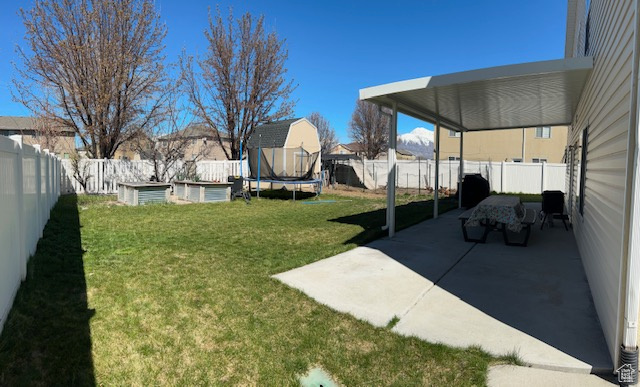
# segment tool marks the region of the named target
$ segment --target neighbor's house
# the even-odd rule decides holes
[[[390,108],[392,112],[391,139],[397,134],[397,114],[402,113],[436,124],[436,154],[443,127],[462,132],[463,147],[472,141],[464,141],[471,132],[541,126],[569,125],[566,154],[567,170],[566,204],[594,303],[612,359],[619,365],[623,353],[637,357],[640,302],[640,138],[639,122],[640,104],[639,94],[640,62],[640,0],[568,0],[565,59],[508,65],[419,78],[361,89],[359,98]],[[389,190],[387,200],[387,226],[391,237],[395,232],[395,190]],[[389,143],[390,165],[389,182],[395,178],[395,141]],[[434,217],[438,216],[437,190],[434,199]]]
[[[183,158],[185,161],[202,160],[228,160],[224,150],[230,151],[230,141],[228,137],[222,137],[222,147],[216,138],[213,129],[203,124],[189,124],[186,128],[174,133],[160,137],[159,142],[168,141],[175,136],[181,138],[186,139],[188,143],[185,149]]]
[[[563,163],[567,141],[568,128],[564,126],[541,126],[541,127],[517,129],[497,130],[469,133],[465,136],[464,151],[465,160],[480,161],[500,161],[534,163]],[[460,132],[452,130],[442,130],[440,144],[440,160],[459,160]]]
[[[361,158],[364,153],[364,147],[362,144],[355,142],[345,144],[338,144],[331,150],[331,154],[350,155],[354,155]]]
[[[396,159],[399,160],[415,160],[418,158],[412,152],[405,150],[400,150],[400,149],[396,151]],[[386,152],[379,155],[378,159],[386,159]]]
[[[363,144],[355,142],[345,144],[339,144],[332,149],[331,152],[332,155],[355,155],[356,157],[361,158],[365,155],[365,148]],[[413,160],[417,157],[411,153],[407,151],[397,151],[397,158],[401,160]],[[386,152],[381,152],[374,158],[377,160],[382,160],[386,159]]]
[[[148,155],[153,146],[153,142],[146,134],[142,132],[121,144],[114,154],[113,159],[122,160],[129,160],[134,161],[145,160],[149,158]]]
[[[62,158],[70,158],[75,151],[75,133],[73,129],[66,127],[42,127],[46,124],[39,124],[37,120],[33,117],[15,116],[0,116],[0,135],[8,136],[15,135],[22,135],[24,143],[30,145],[40,144],[41,149],[46,149]]]

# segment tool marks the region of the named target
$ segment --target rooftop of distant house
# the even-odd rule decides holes
[[[0,131],[39,131],[39,126],[36,117],[20,116],[0,116]],[[65,126],[57,125],[56,129],[62,132],[75,133],[73,129],[69,127]]]

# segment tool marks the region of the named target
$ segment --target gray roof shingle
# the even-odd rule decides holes
[[[161,140],[175,137],[194,138],[214,138],[214,129],[204,124],[196,123],[192,123],[185,128],[174,133],[167,134],[158,138]],[[224,139],[229,137],[222,133],[219,135]]]
[[[258,148],[259,146],[267,148],[275,147],[276,148],[284,147],[289,131],[291,125],[302,118],[293,118],[295,119],[290,119],[278,121],[256,127],[247,142],[247,148]]]
[[[34,117],[19,116],[0,116],[0,130],[36,130],[36,122]],[[60,127],[59,130],[66,132],[74,132],[73,128],[65,127]]]

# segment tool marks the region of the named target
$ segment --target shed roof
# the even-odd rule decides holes
[[[399,112],[430,122],[440,121],[441,125],[459,131],[467,131],[562,125],[570,124],[586,81],[593,67],[593,60],[590,56],[495,67],[414,79],[360,89],[360,99],[370,101],[383,106],[391,107],[395,102]]]
[[[273,122],[256,127],[247,142],[247,148],[270,147],[279,148],[284,147],[291,125],[302,118],[293,118],[295,119],[290,119]]]

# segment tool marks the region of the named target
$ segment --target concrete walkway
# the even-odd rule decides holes
[[[573,235],[556,222],[556,227],[539,230],[539,221],[532,232],[528,248],[505,246],[500,233],[491,232],[486,244],[464,243],[457,217],[461,211],[452,211],[434,220],[430,220],[400,232],[392,239],[383,239],[338,255],[274,276],[285,284],[301,290],[319,302],[339,311],[349,313],[376,326],[384,326],[396,316],[400,320],[392,330],[400,334],[457,347],[479,346],[493,355],[517,354],[524,363],[535,368],[578,373],[611,373],[612,365],[593,304]],[[527,205],[539,209],[539,204]]]
[[[488,373],[488,387],[511,387],[515,386],[524,387],[568,387],[572,386],[581,387],[606,387],[619,386],[614,375],[592,375],[571,373],[516,366],[508,365],[491,366]]]

